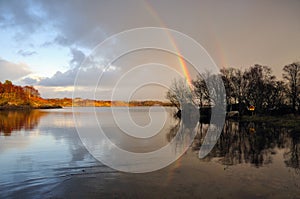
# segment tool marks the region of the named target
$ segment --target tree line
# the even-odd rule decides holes
[[[300,113],[300,62],[294,62],[283,67],[282,72],[282,80],[279,80],[273,75],[270,67],[257,64],[244,70],[236,68],[230,68],[222,69],[220,74],[211,74],[209,71],[204,74],[198,75],[189,85],[185,79],[174,80],[165,97],[175,106],[181,111],[182,104],[191,103],[202,108],[206,107],[217,106],[220,101],[221,97],[225,96],[224,101],[227,105],[227,112],[235,111],[242,115],[249,113],[249,107],[254,105],[256,114],[264,115],[281,114],[287,114],[291,113],[298,114]],[[223,84],[219,84],[218,80],[221,80]],[[223,90],[220,85],[225,85]],[[212,86],[206,85],[208,84],[215,84]]]

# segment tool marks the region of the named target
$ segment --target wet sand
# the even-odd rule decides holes
[[[218,159],[214,159],[209,162],[202,160],[198,160],[196,152],[188,151],[183,157],[166,168],[154,172],[142,174],[133,174],[114,171],[110,172],[97,172],[97,168],[87,169],[76,175],[69,177],[44,195],[47,198],[300,198],[299,177],[297,175],[293,180],[291,171],[282,171],[281,167],[275,168],[264,167],[259,169],[249,165],[225,166],[218,163]]]

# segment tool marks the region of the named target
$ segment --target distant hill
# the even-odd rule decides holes
[[[26,86],[22,87],[22,86],[13,85],[11,81],[7,80],[3,83],[0,82],[0,110],[13,109],[38,109],[55,108],[59,108],[71,106],[84,106],[82,107],[89,106],[103,107],[118,106],[172,106],[172,104],[168,102],[155,101],[151,100],[141,101],[132,101],[128,102],[118,101],[106,101],[86,99],[76,98],[74,100],[70,98],[65,98],[45,99],[41,97],[39,91],[32,86]]]
[[[172,104],[168,102],[164,102],[156,100],[133,101],[128,102],[120,101],[99,100],[84,99],[80,98],[75,98],[74,100],[70,98],[65,98],[61,99],[49,99],[50,102],[66,107],[70,106],[85,107],[91,107],[93,106],[98,107],[102,107],[121,106],[131,106],[129,107],[138,106],[172,106]]]

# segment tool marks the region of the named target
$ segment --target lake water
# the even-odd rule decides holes
[[[95,159],[83,145],[75,128],[73,113],[71,108],[51,110],[37,110],[25,112],[16,111],[0,112],[0,198],[80,198],[84,197],[95,198],[218,198],[300,198],[300,132],[294,129],[273,127],[275,125],[264,123],[239,123],[235,121],[226,121],[220,138],[212,151],[203,159],[198,159],[198,152],[209,124],[199,123],[194,126],[197,131],[196,137],[189,149],[177,161],[162,169],[148,173],[136,174],[120,172],[110,168]],[[112,122],[110,108],[96,108],[96,114],[108,137],[121,148],[129,151],[143,153],[154,151],[168,144],[175,136],[178,131],[184,134],[184,130],[180,131],[180,121],[172,117],[173,109],[167,107],[166,123],[160,132],[146,141],[134,138],[125,134]],[[141,126],[147,125],[151,120],[146,107],[134,107],[129,109],[133,120]],[[91,119],[95,114],[93,108],[79,108],[75,113],[82,121],[77,121],[77,126],[83,124],[87,128],[94,125]],[[190,137],[183,135],[182,140],[176,140],[172,146],[175,154],[183,148],[185,143],[189,143]],[[164,112],[156,111],[153,115],[159,117]]]

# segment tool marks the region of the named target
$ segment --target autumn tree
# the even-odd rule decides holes
[[[4,91],[2,82],[0,80],[0,97],[1,95]]]
[[[40,94],[37,89],[36,89],[32,86],[26,86],[24,87],[23,88],[23,89],[26,94],[28,98],[35,97],[40,97]]]

